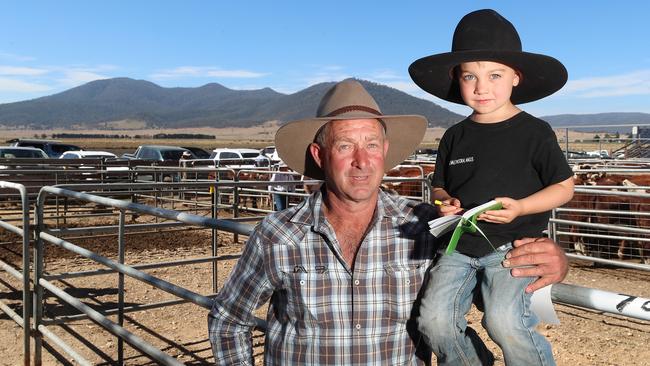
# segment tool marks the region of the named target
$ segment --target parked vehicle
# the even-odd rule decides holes
[[[213,151],[209,158],[210,159],[214,160],[216,167],[229,167],[241,169],[254,168],[255,166],[255,160],[260,154],[259,150],[240,148],[242,149],[222,148],[218,148]]]
[[[275,146],[267,146],[260,150],[260,155],[269,156],[270,156],[276,152],[276,150]]]
[[[278,153],[275,148],[275,146],[268,146],[260,150],[260,154],[256,159],[256,166],[261,167],[268,167],[273,165],[277,165],[281,160],[279,157]]]
[[[192,147],[184,146],[182,147],[188,150],[193,154],[196,159],[209,159],[211,154],[207,151],[201,148],[197,147]]]
[[[63,169],[80,169],[83,171],[93,170],[88,172],[82,172],[81,175],[88,181],[117,182],[122,182],[129,181],[129,166],[121,166],[107,165],[106,160],[115,161],[118,157],[111,152],[101,151],[85,151],[68,151],[62,154],[58,159],[90,159],[90,162],[71,163],[70,165],[65,165]],[[101,171],[111,172],[105,173]]]
[[[195,159],[196,157],[190,150],[177,146],[155,145],[140,145],[133,154],[123,154],[121,158],[146,160],[165,161],[175,161],[180,160],[184,152],[190,153],[191,158]]]
[[[589,151],[585,153],[591,157],[606,159],[609,159],[610,157],[609,153],[608,151],[603,149],[604,150],[599,150]]]
[[[82,150],[80,147],[75,145],[62,143],[62,142],[53,140],[35,139],[13,139],[6,142],[11,143],[11,146],[26,147],[31,147],[38,148],[42,150],[51,158],[58,158],[62,154],[67,151],[76,150]]]
[[[123,154],[122,159],[131,159],[157,161],[161,164],[167,162],[177,165],[179,160],[187,158],[182,154],[186,154],[191,159],[197,159],[189,150],[178,146],[156,145],[140,145],[133,154]],[[181,175],[177,172],[169,172],[161,171],[161,173],[136,173],[137,179],[148,181],[152,180],[168,182],[174,181],[175,182],[180,181]]]
[[[0,146],[0,158],[7,158],[11,159],[16,158],[36,158],[45,159],[49,158],[47,154],[42,150],[38,148],[28,147],[4,146]]]
[[[59,158],[62,159],[99,159],[118,158],[115,154],[109,152],[103,151],[86,151],[80,150],[82,151],[68,151],[62,154]]]
[[[50,159],[45,152],[38,148],[26,147],[4,146],[0,146],[0,159],[6,159],[5,161],[16,159]],[[0,163],[0,170],[15,169],[21,168],[21,166],[17,164],[8,162],[3,162],[5,163]],[[9,176],[5,174],[0,174],[0,180],[12,180]]]
[[[412,160],[423,161],[434,161],[435,163],[437,156],[437,151],[436,149],[426,148],[422,148],[424,149],[419,149],[415,150],[413,154],[408,158]]]
[[[568,151],[568,153],[565,153],[568,159],[594,159],[594,156],[590,155],[587,153],[583,151]]]

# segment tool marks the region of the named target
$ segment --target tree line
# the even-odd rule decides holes
[[[216,139],[216,135],[196,134],[185,133],[169,134],[163,133],[151,135],[141,135],[137,134],[132,136],[124,134],[95,134],[73,133],[55,133],[50,135],[52,139],[83,139],[87,138],[106,139]],[[35,133],[34,138],[46,138],[49,137],[45,134],[39,135]]]

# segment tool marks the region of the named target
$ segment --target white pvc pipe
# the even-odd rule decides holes
[[[574,305],[582,307],[642,320],[650,320],[650,299],[629,295],[610,292],[584,287],[560,283],[552,286],[551,293],[552,301],[567,304]]]

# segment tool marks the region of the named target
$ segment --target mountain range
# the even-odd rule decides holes
[[[0,126],[23,126],[37,128],[83,128],[96,127],[111,121],[130,120],[143,121],[151,128],[213,127],[252,126],[275,120],[282,122],[314,116],[320,99],[334,83],[320,83],[292,94],[283,94],[268,88],[256,90],[232,90],[214,82],[197,88],[165,88],[148,81],[125,78],[114,78],[94,81],[57,94],[30,100],[0,105]],[[379,105],[384,114],[420,114],[427,117],[432,126],[448,126],[460,120],[461,116],[426,100],[413,97],[396,89],[366,81],[360,80]]]
[[[268,88],[253,90],[233,90],[216,83],[193,88],[166,88],[148,81],[125,78],[114,78],[93,81],[60,93],[31,100],[4,104],[0,104],[0,126],[41,129],[58,128],[102,128],[113,122],[126,120],[144,122],[148,128],[227,127],[243,127],[254,126],[269,121],[283,122],[314,116],[320,99],[335,82],[319,83],[292,94],[283,94]],[[384,114],[420,114],[428,118],[430,127],[448,127],[465,117],[452,112],[430,101],[414,97],[391,87],[363,80],[359,80],[376,100]],[[594,115],[562,115],[541,117],[556,127],[568,125],[650,123],[650,114],[640,113],[607,113]]]

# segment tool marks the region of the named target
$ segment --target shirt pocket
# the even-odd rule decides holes
[[[334,317],[334,311],[342,311],[340,301],[340,295],[333,292],[333,287],[339,286],[339,282],[345,280],[337,275],[335,271],[327,271],[323,273],[315,272],[304,272],[284,272],[286,286],[289,292],[287,300],[287,312],[290,319],[296,319],[298,325],[309,327],[321,327],[325,324],[331,324]]]
[[[415,301],[421,288],[423,280],[427,270],[427,266],[423,263],[389,263],[384,268],[387,278],[387,300],[389,313],[388,314],[389,320],[405,323],[411,316],[412,309]]]

